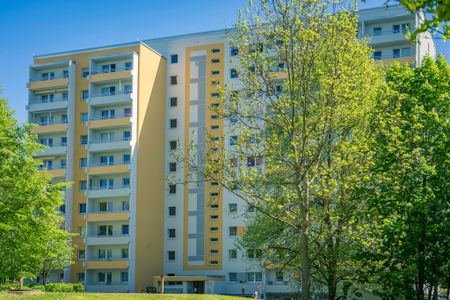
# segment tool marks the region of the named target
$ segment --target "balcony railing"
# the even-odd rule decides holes
[[[123,118],[128,118],[132,117],[132,114],[130,113],[117,113],[119,114],[110,115],[112,114],[106,115],[101,115],[97,114],[93,115],[90,116],[90,120],[105,120]]]
[[[37,124],[40,126],[56,125],[59,124],[67,124],[67,120],[49,120],[45,121],[35,120],[31,122]]]
[[[107,185],[107,186],[94,185],[89,187],[89,190],[93,191],[98,190],[106,190],[123,189],[128,188],[131,186],[129,185],[115,185],[111,186]]]
[[[129,209],[113,209],[109,208],[106,210],[98,210],[100,209],[90,210],[88,208],[88,214],[101,214],[118,213],[129,212]]]
[[[100,258],[97,257],[93,258],[87,258],[86,261],[95,262],[113,261],[128,261],[128,258],[115,257],[109,258],[111,257],[105,258]]]
[[[92,93],[88,96],[91,98],[99,97],[103,97],[119,95],[127,95],[132,93],[132,91],[127,91],[121,90],[123,91],[117,91],[99,92]]]
[[[54,143],[50,144],[40,144],[49,148],[59,147],[63,147],[67,146],[67,143]]]
[[[29,104],[33,105],[34,104],[44,104],[56,102],[61,102],[68,101],[68,98],[59,97],[55,97],[55,98],[47,100],[48,101],[42,101],[42,99],[31,99],[29,103]]]
[[[30,78],[30,82],[48,81],[50,80],[63,79],[69,78],[70,77],[66,74],[61,73],[57,73],[57,74],[52,75],[54,76],[43,77],[40,75],[34,76]]]
[[[132,69],[133,68],[125,67],[117,67],[113,70],[104,70],[102,69],[92,70],[91,74],[93,75],[98,74],[102,74],[118,72],[123,71],[131,71]]]
[[[98,233],[96,234],[89,234],[85,237],[90,238],[94,238],[103,237],[107,238],[112,237],[127,237],[130,235],[128,234],[120,234],[116,233],[110,234],[102,234]]]
[[[104,138],[106,139],[98,138],[94,138],[89,140],[89,144],[95,144],[110,143],[119,142],[130,141],[131,139],[131,137],[127,138],[121,137],[123,138]]]
[[[117,162],[93,162],[89,164],[89,167],[109,166],[125,165],[129,165],[130,163],[130,161],[119,161]]]
[[[39,166],[38,169],[41,170],[65,170],[66,168],[66,166],[62,165],[64,166],[58,165],[55,165],[51,166]]]
[[[389,55],[381,54],[383,55],[379,56],[372,55],[372,58],[375,60],[395,59],[409,58],[414,56],[412,55],[414,54],[410,54],[396,55],[394,56],[393,54]]]

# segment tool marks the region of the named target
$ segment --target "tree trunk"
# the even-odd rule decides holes
[[[308,176],[305,176],[302,183],[303,187],[303,194],[301,206],[302,207],[301,212],[302,221],[301,232],[300,244],[301,256],[301,290],[302,300],[310,300],[310,266],[311,264],[309,254],[309,241],[308,237],[309,231],[309,189]]]

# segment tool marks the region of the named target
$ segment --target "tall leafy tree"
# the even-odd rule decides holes
[[[239,84],[226,87],[221,107],[215,110],[231,124],[225,144],[237,144],[217,151],[208,151],[205,167],[198,166],[195,154],[187,158],[191,169],[202,175],[198,178],[215,181],[257,209],[257,217],[252,216],[243,244],[247,248],[262,248],[262,262],[267,265],[285,266],[298,282],[303,299],[311,299],[311,288],[316,292],[325,291],[330,299],[336,299],[339,287],[362,267],[351,262],[352,249],[357,241],[352,235],[358,231],[359,211],[365,208],[356,190],[363,182],[370,161],[367,157],[368,117],[383,79],[371,58],[371,49],[357,38],[357,17],[354,6],[346,7],[344,1],[298,0],[262,0],[251,4],[242,15],[231,35],[231,42],[239,53],[240,59],[231,72],[239,75]],[[219,147],[214,140],[207,148]]]
[[[70,263],[70,255],[68,260],[66,253],[71,254],[70,235],[60,227],[64,219],[58,214],[58,209],[63,203],[63,189],[67,186],[62,184],[56,185],[52,184],[50,175],[37,169],[40,163],[32,157],[37,151],[42,150],[42,146],[36,142],[36,137],[30,133],[31,125],[21,125],[14,119],[5,99],[0,99],[0,280],[6,280],[16,278],[20,276],[34,278],[49,260],[56,259],[55,254],[66,263]]]
[[[373,281],[380,287],[376,292],[387,299],[401,295],[407,299],[422,299],[426,296],[437,300],[438,288],[449,288],[450,218],[450,93],[450,67],[442,56],[435,61],[430,58],[425,59],[423,65],[417,68],[397,65],[387,70],[387,81],[393,93],[389,97],[378,102],[374,124],[375,138],[372,148],[374,152],[374,162],[371,194],[369,198],[371,203],[372,229],[369,235],[374,243],[370,246],[369,259],[375,268],[377,276]]]

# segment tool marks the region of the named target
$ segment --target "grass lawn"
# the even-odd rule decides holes
[[[26,300],[30,299],[31,300],[79,300],[118,300],[137,299],[160,300],[240,300],[245,299],[240,297],[223,296],[215,295],[175,295],[143,294],[118,294],[96,293],[47,293],[40,295],[12,295],[5,292],[0,294],[0,299],[19,300],[23,299]]]

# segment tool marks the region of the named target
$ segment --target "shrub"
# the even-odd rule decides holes
[[[84,286],[81,284],[61,283],[50,283],[45,286],[45,291],[48,292],[83,292],[84,290]]]

